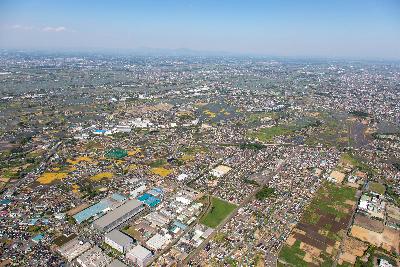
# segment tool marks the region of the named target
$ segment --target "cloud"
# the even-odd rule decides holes
[[[16,24],[14,25],[12,25],[11,28],[17,30],[23,30],[28,31],[36,29],[32,26],[27,26]]]
[[[67,28],[63,26],[54,27],[46,26],[47,27],[43,27],[42,30],[42,31],[47,32],[62,32],[67,31]]]
[[[71,32],[75,32],[73,31],[68,29],[64,26],[56,26],[58,27],[49,26],[37,27],[28,25],[14,24],[15,25],[7,26],[5,27],[7,28],[18,31],[33,31],[52,32],[56,33],[59,32],[67,32],[65,31]]]

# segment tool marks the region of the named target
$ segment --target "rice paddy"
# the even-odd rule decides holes
[[[133,149],[128,151],[127,153],[129,153],[126,155],[130,156],[134,156],[142,151],[142,149],[140,148],[135,148]]]
[[[92,159],[90,157],[86,156],[80,156],[82,157],[78,157],[75,159],[67,159],[67,162],[73,165],[79,164],[81,162],[92,162]]]
[[[100,181],[104,179],[111,179],[114,175],[110,172],[101,172],[103,173],[99,173],[95,175],[90,178],[93,181]]]
[[[49,172],[45,172],[47,173],[43,173],[37,180],[40,184],[50,184],[55,181],[57,180],[61,180],[67,177],[67,173]]]
[[[162,167],[154,167],[156,168],[152,168],[151,171],[154,174],[161,176],[161,177],[165,177],[172,173],[172,171],[168,169],[166,169]]]

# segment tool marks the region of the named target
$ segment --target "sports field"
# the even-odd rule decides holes
[[[234,210],[237,206],[228,202],[212,196],[211,201],[211,207],[207,213],[200,219],[200,223],[201,223],[209,227],[215,228],[217,226]]]

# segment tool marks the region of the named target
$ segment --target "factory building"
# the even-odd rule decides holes
[[[117,208],[109,212],[105,215],[94,221],[93,223],[93,227],[103,232],[108,232],[112,230],[121,224],[137,214],[144,209],[143,203],[135,199],[131,199],[133,200],[129,200]]]
[[[76,260],[79,266],[86,267],[101,267],[101,266],[105,267],[109,265],[112,261],[113,259],[104,253],[99,247],[95,246],[89,250],[84,253],[80,256]]]
[[[83,253],[91,248],[92,246],[89,242],[85,242],[85,243],[81,241],[77,238],[73,238],[75,239],[69,240],[69,241],[58,248],[55,250],[59,253],[70,262]]]
[[[112,230],[112,231],[106,234],[105,237],[105,243],[107,244],[118,251],[122,253],[125,253],[130,247],[133,244],[134,240],[125,234],[121,232],[118,230]]]
[[[133,248],[127,253],[126,258],[132,262],[132,263],[142,267],[146,266],[149,261],[151,260],[152,256],[152,255],[151,251],[140,245],[138,245]]]

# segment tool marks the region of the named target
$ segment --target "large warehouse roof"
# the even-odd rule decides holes
[[[133,200],[129,200],[114,210],[113,210],[109,212],[105,215],[95,221],[94,224],[97,228],[103,229],[105,228],[113,222],[118,220],[124,216],[126,214],[133,211],[134,210],[143,207],[143,203],[135,199],[131,199]]]

